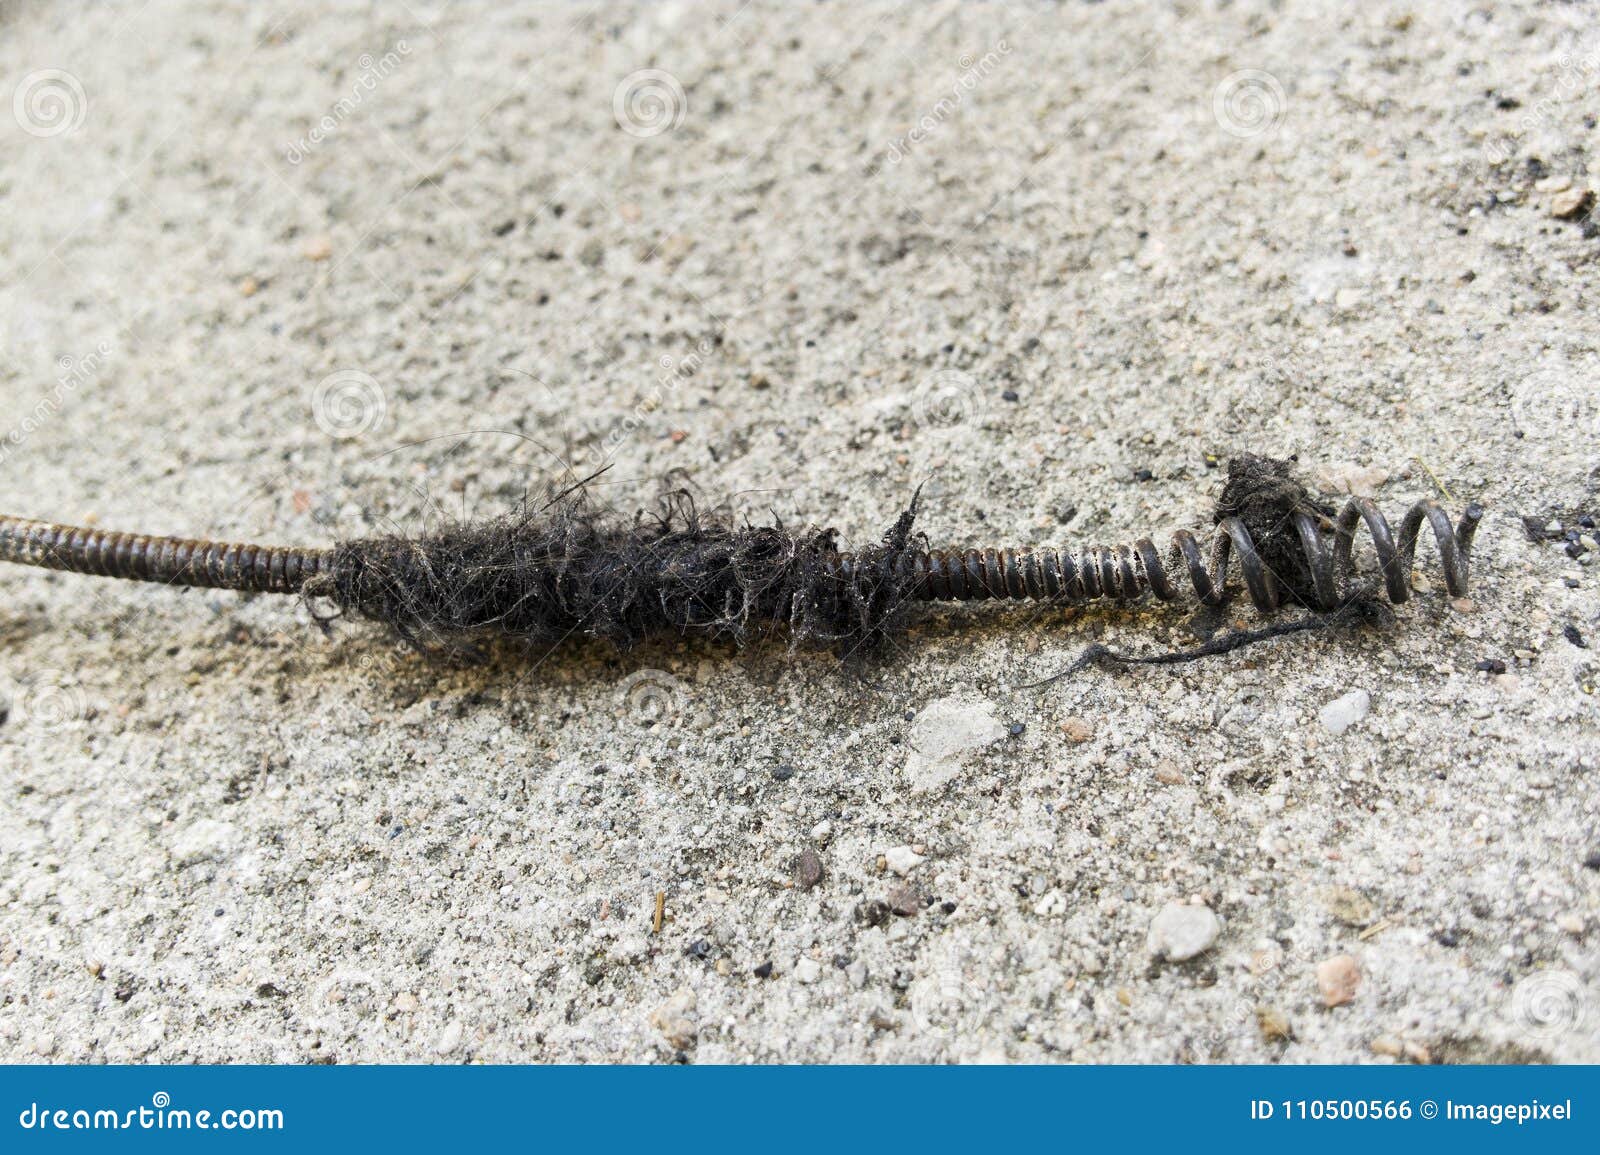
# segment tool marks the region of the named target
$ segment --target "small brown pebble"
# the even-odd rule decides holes
[[[253,297],[259,290],[259,282],[253,277],[246,276],[238,284],[238,290],[243,297],[248,298]]]
[[[1357,960],[1349,955],[1338,955],[1322,961],[1316,966],[1316,979],[1325,1007],[1332,1008],[1352,1002],[1359,986],[1361,976]]]
[[[649,1021],[663,1036],[669,1045],[680,1051],[688,1050],[696,1044],[698,1036],[698,1024],[695,1017],[696,997],[692,989],[684,988],[649,1015]]]
[[[1415,1064],[1424,1065],[1431,1065],[1433,1061],[1431,1053],[1427,1047],[1419,1043],[1408,1041],[1404,1044],[1404,1051],[1405,1057]]]
[[[1158,782],[1167,785],[1180,785],[1187,782],[1187,777],[1174,762],[1164,759],[1159,763],[1155,772],[1155,777]]]
[[[1391,1035],[1382,1035],[1372,1040],[1369,1046],[1373,1054],[1389,1057],[1399,1057],[1403,1052],[1403,1045],[1400,1040]]]
[[[808,848],[802,851],[795,863],[794,876],[796,886],[803,890],[809,890],[820,884],[823,878],[823,864],[816,852]]]
[[[318,236],[308,240],[302,250],[305,258],[309,260],[318,262],[326,260],[332,255],[332,245],[331,238],[324,236]]]
[[[918,887],[910,883],[905,883],[891,890],[887,899],[889,908],[894,914],[907,917],[917,914],[923,907],[923,894]]]
[[[1550,214],[1558,220],[1573,220],[1583,217],[1593,206],[1595,198],[1591,190],[1583,188],[1565,190],[1555,195],[1550,202]]]
[[[1060,729],[1069,741],[1078,744],[1085,743],[1092,738],[1094,731],[1092,726],[1086,721],[1080,718],[1073,717],[1065,720],[1060,724]]]
[[[1258,1027],[1264,1040],[1268,1043],[1293,1041],[1294,1036],[1292,1027],[1284,1013],[1275,1007],[1260,1006],[1255,1009]]]

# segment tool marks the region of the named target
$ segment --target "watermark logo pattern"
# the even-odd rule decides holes
[[[384,390],[372,376],[359,370],[339,370],[323,378],[315,388],[312,401],[312,412],[316,423],[323,432],[336,439],[349,440],[363,436],[381,426],[387,412],[387,399]]]
[[[1212,110],[1215,121],[1223,130],[1236,137],[1247,139],[1274,132],[1281,125],[1285,115],[1286,101],[1285,91],[1276,77],[1265,71],[1247,69],[1230,74],[1217,85],[1212,94]]]
[[[14,91],[12,108],[15,119],[24,132],[40,139],[71,134],[81,127],[87,117],[88,99],[82,83],[72,74],[60,69],[51,68],[36,71],[25,76]]]
[[[621,81],[613,92],[613,111],[617,124],[625,133],[638,138],[650,138],[678,129],[683,124],[688,112],[687,95],[681,83],[670,73],[657,69],[644,69],[632,73]]]
[[[949,427],[977,420],[986,406],[983,392],[973,375],[954,369],[940,369],[923,378],[913,390],[910,407],[913,424],[920,428]]]
[[[669,726],[686,712],[687,691],[680,680],[668,672],[652,668],[644,668],[630,674],[617,685],[617,697],[628,725],[645,731],[657,732]]]
[[[1547,1043],[1581,1028],[1586,1017],[1585,992],[1580,979],[1571,972],[1562,970],[1541,970],[1523,978],[1514,985],[1511,995],[1512,1017],[1520,1031],[1531,1040]]]
[[[80,727],[89,712],[88,694],[61,670],[42,669],[22,677],[10,689],[10,714],[22,730],[43,735],[58,734]]]
[[[1513,391],[1510,410],[1516,434],[1525,439],[1551,442],[1562,439],[1600,436],[1600,366],[1590,364],[1585,366],[1552,366],[1539,369],[1522,380]]]

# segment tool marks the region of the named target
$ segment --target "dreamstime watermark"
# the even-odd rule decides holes
[[[1261,364],[1263,379],[1275,385],[1298,385],[1315,377],[1314,360],[1307,351],[1292,343],[1267,352]]]
[[[306,1021],[315,1029],[324,1034],[347,1031],[379,1009],[383,1002],[383,986],[370,972],[342,965],[312,987],[306,1009]]]
[[[524,379],[534,386],[547,412],[541,412],[532,394],[525,388],[520,395],[524,412],[547,429],[558,429],[562,435],[557,439],[566,446],[579,447],[602,442],[615,425],[598,407],[581,403],[574,392],[563,392],[546,380],[543,375],[515,366],[502,366],[503,371]],[[574,450],[572,460],[540,444],[539,448],[559,467],[562,488],[569,484],[576,465],[578,450]],[[595,450],[595,456],[603,459],[603,451]]]
[[[690,377],[697,373],[715,347],[712,338],[702,338],[688,354],[678,359],[663,354],[657,361],[658,369],[654,388],[623,418],[614,424],[590,451],[597,464],[605,464],[644,423],[648,415],[659,409],[671,395],[675,394]]]
[[[967,976],[969,970],[980,971],[975,961],[960,953],[952,952],[938,965],[934,966],[931,972],[914,980],[907,992],[907,1004],[913,1020],[920,1031],[930,1032],[942,1025],[954,1026],[962,1012],[981,1003],[983,998],[982,988]]]
[[[90,711],[87,693],[62,671],[43,669],[24,676],[5,689],[5,697],[9,702],[8,717],[20,730],[39,735],[51,735],[73,730],[81,726]]]
[[[70,134],[82,126],[88,112],[88,98],[82,83],[72,74],[63,70],[51,68],[36,71],[23,78],[13,93],[12,108],[14,117],[23,131],[35,137],[46,138]]]
[[[1217,124],[1226,132],[1238,138],[1250,138],[1275,131],[1283,122],[1286,108],[1285,90],[1276,77],[1265,71],[1248,69],[1235,72],[1224,78],[1214,89],[1212,95],[1212,113]]]
[[[976,421],[986,408],[985,394],[972,375],[959,370],[946,368],[935,371],[921,379],[911,394],[910,409],[912,423],[919,428],[946,427]]]
[[[142,1105],[124,1110],[99,1107],[61,1106],[33,1102],[18,1114],[18,1125],[25,1130],[267,1130],[282,1131],[285,1127],[284,1111],[276,1108],[233,1108],[192,1110],[172,1107],[170,1093],[158,1091],[151,1096],[150,1106]]]
[[[1519,1030],[1531,1040],[1550,1043],[1562,1035],[1581,1029],[1586,1016],[1586,997],[1582,981],[1571,972],[1559,970],[1540,970],[1524,977],[1513,986],[1511,994],[1511,1014]]]
[[[1490,141],[1485,147],[1486,156],[1491,164],[1499,164],[1509,160],[1516,140],[1551,120],[1556,114],[1558,109],[1600,74],[1600,49],[1580,58],[1565,55],[1560,58],[1557,78],[1549,93],[1529,107],[1519,118],[1511,136]]]
[[[1221,1047],[1230,1037],[1253,1028],[1269,1040],[1285,1040],[1292,1036],[1292,1027],[1273,1006],[1293,997],[1284,992],[1284,983],[1314,963],[1317,955],[1308,942],[1290,947],[1275,944],[1255,950],[1251,953],[1246,970],[1231,1001],[1194,1039],[1203,1048]]]
[[[1540,368],[1522,380],[1512,392],[1510,412],[1516,436],[1543,442],[1574,439],[1591,442],[1600,434],[1600,363],[1591,362],[1583,365],[1560,364]]]
[[[630,674],[618,683],[615,694],[624,720],[630,727],[656,735],[669,728],[687,712],[688,692],[681,680],[661,669],[644,668]]]
[[[356,60],[361,72],[351,86],[348,94],[342,97],[313,126],[308,133],[290,144],[285,150],[285,158],[291,166],[298,166],[322,143],[334,134],[376,90],[380,83],[394,73],[411,51],[406,41],[401,38],[392,49],[376,59],[370,54],[363,54]]]
[[[413,664],[419,660],[419,650],[408,642],[396,641],[379,646],[365,645],[355,659],[355,667],[379,685],[391,685]]]
[[[649,138],[678,129],[685,121],[688,110],[687,94],[679,80],[670,73],[659,69],[644,69],[629,74],[614,89],[612,100],[613,113],[618,125],[625,133],[638,138]]]
[[[336,439],[349,440],[365,435],[381,425],[387,412],[387,398],[384,390],[372,376],[358,370],[339,370],[323,378],[315,387],[312,398],[312,411],[315,422],[323,432]]]
[[[890,142],[884,153],[884,160],[891,165],[897,165],[907,158],[913,150],[935,135],[942,125],[955,115],[970,94],[997,69],[1002,61],[1013,49],[1003,37],[987,52],[977,60],[965,53],[957,60],[962,72],[951,85],[949,93],[938,100],[929,111],[918,117],[906,133]]]
[[[55,385],[0,440],[0,465],[4,465],[16,448],[20,446],[61,410],[67,397],[95,379],[112,352],[111,344],[101,341],[94,351],[80,358],[62,357],[57,364],[59,371]]]

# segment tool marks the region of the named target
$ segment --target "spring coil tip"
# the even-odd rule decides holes
[[[1148,593],[1165,602],[1180,597],[1171,573],[1185,572],[1199,602],[1212,607],[1224,604],[1229,568],[1236,557],[1250,602],[1262,613],[1276,612],[1287,598],[1319,611],[1334,611],[1367,589],[1357,587],[1354,549],[1357,532],[1364,527],[1376,551],[1383,593],[1396,605],[1410,598],[1410,576],[1424,523],[1432,531],[1448,590],[1456,598],[1468,594],[1470,548],[1485,509],[1469,503],[1456,525],[1434,500],[1420,500],[1408,510],[1397,531],[1370,498],[1352,497],[1335,518],[1324,517],[1308,508],[1295,508],[1265,535],[1237,515],[1222,517],[1214,532],[1208,558],[1193,532],[1175,531],[1164,554],[1148,536],[1129,544],[1081,548],[991,549],[913,551],[899,563],[920,601],[959,601],[998,599],[1082,602],[1105,598],[1130,602]]]

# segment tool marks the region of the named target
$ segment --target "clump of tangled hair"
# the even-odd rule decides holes
[[[843,653],[873,652],[903,626],[913,580],[903,559],[914,547],[915,498],[874,547],[843,555],[835,530],[742,524],[700,512],[687,492],[668,493],[653,509],[625,520],[596,507],[579,487],[496,520],[451,525],[422,537],[383,536],[334,546],[322,572],[303,586],[307,599],[324,599],[343,613],[384,622],[413,646],[453,645],[455,639],[505,637],[553,645],[577,633],[597,637],[626,648],[653,636],[694,635],[744,644],[786,628],[793,644],[830,646]]]
[[[1220,525],[1230,518],[1238,518],[1250,533],[1262,561],[1291,600],[1308,607],[1318,605],[1310,560],[1290,521],[1296,514],[1309,514],[1315,522],[1331,524],[1334,509],[1316,501],[1295,474],[1294,462],[1246,453],[1229,460],[1227,481],[1214,506],[1213,523]]]

